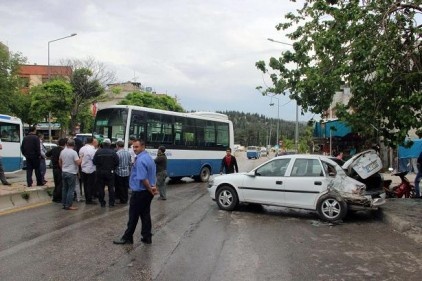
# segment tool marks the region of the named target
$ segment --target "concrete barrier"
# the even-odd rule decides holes
[[[15,193],[8,195],[0,196],[0,212],[12,209],[31,205],[43,202],[47,202],[51,200],[51,198],[48,194],[47,190],[43,189],[38,189],[36,190],[30,190],[24,191],[29,194],[29,198],[25,200],[22,196],[23,192]]]

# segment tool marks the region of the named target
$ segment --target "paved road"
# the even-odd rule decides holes
[[[74,212],[62,210],[59,204],[49,203],[40,207],[0,216],[0,280],[244,280],[420,280],[422,254],[420,245],[394,231],[369,213],[359,213],[347,219],[343,224],[335,226],[320,222],[314,213],[305,211],[294,211],[283,208],[244,206],[233,212],[220,211],[207,195],[207,184],[191,182],[171,185],[169,189],[169,201],[153,201],[152,212],[154,233],[152,246],[139,243],[140,231],[135,232],[135,245],[113,245],[112,240],[120,236],[124,230],[127,219],[127,206],[103,209],[98,206],[79,204],[80,209]],[[255,165],[262,160],[251,160],[247,162],[242,161],[242,168],[247,169],[249,165]]]

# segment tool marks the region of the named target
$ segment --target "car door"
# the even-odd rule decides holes
[[[290,160],[289,158],[285,159],[275,159],[257,168],[254,172],[254,174],[246,178],[241,188],[243,196],[243,201],[248,202],[252,202],[264,204],[279,205],[283,205],[284,199],[284,176]]]
[[[314,209],[315,207],[316,201],[320,194],[327,189],[328,181],[324,174],[322,165],[319,159],[298,158],[295,159],[289,176],[284,178],[285,198],[285,206],[309,209]]]

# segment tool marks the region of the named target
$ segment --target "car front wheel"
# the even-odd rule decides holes
[[[236,192],[232,187],[228,186],[222,186],[217,192],[217,203],[220,209],[228,211],[231,211],[235,209],[238,204],[238,197]]]
[[[322,196],[318,202],[317,206],[317,210],[318,214],[322,220],[330,222],[341,220],[344,218],[347,212],[347,205],[344,201],[338,200],[335,196],[329,195],[324,195],[326,196]]]

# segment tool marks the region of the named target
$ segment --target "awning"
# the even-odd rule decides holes
[[[413,144],[412,146],[408,148],[401,146],[399,146],[399,149],[398,154],[399,158],[418,158],[420,154],[422,151],[422,139],[413,139]]]
[[[343,137],[347,135],[352,132],[351,128],[343,122],[342,121],[334,120],[329,120],[331,121],[327,121],[319,123],[319,122],[315,124],[314,133],[314,137],[322,138],[339,137]],[[330,128],[331,130],[331,135],[330,132]]]

